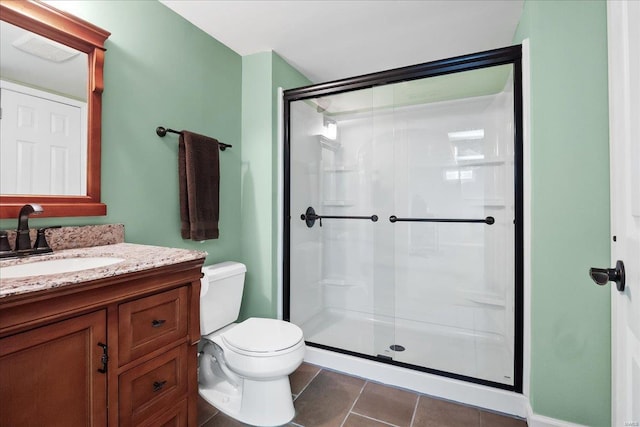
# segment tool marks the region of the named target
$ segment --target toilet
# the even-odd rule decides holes
[[[246,266],[236,262],[224,262],[203,268],[203,277],[201,281],[200,320],[202,338],[198,364],[198,379],[200,396],[225,414],[243,423],[258,426],[276,426],[285,424],[292,420],[295,414],[288,376],[303,362],[305,347],[302,330],[294,324],[280,320],[264,318],[250,318],[240,323],[234,323],[238,318],[243,291]]]

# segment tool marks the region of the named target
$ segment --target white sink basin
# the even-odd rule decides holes
[[[5,267],[0,268],[0,279],[19,278],[34,276],[58,274],[108,266],[125,260],[121,258],[107,257],[88,257],[86,258],[78,257],[76,258],[69,258],[40,261]]]

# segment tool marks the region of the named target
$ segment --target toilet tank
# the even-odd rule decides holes
[[[246,269],[246,265],[236,262],[224,262],[204,267],[202,271],[204,275],[201,281],[200,308],[200,323],[202,335],[207,335],[237,320],[239,314],[243,291]]]

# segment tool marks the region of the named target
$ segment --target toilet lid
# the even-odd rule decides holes
[[[249,318],[223,334],[222,337],[225,343],[240,350],[259,353],[280,351],[295,345],[303,339],[303,334],[301,329],[297,326],[291,323],[280,320],[263,318]]]

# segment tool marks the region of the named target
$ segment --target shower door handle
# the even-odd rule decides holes
[[[495,218],[491,216],[487,216],[486,218],[482,219],[463,219],[441,218],[399,218],[393,215],[388,218],[391,223],[400,222],[431,222],[454,223],[484,223],[488,225],[491,225],[495,223]]]
[[[371,220],[373,223],[378,221],[378,215],[364,216],[346,216],[324,215],[318,215],[312,207],[308,207],[305,213],[300,216],[301,220],[305,221],[307,226],[310,228],[314,225],[316,220],[318,220],[321,227],[322,225],[322,219],[326,218],[329,219],[358,219]]]

